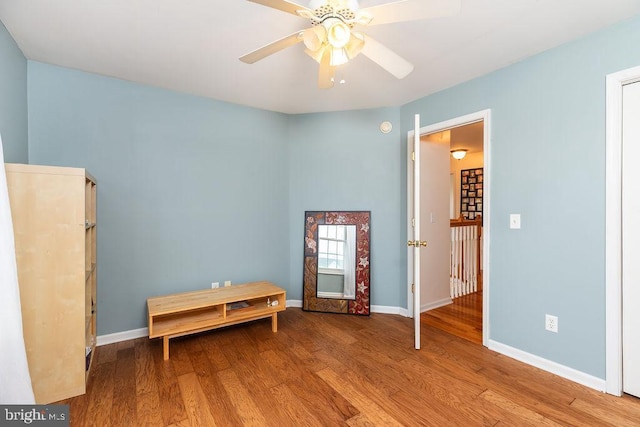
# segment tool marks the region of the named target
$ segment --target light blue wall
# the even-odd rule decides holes
[[[605,376],[605,76],[610,73],[640,65],[640,18],[636,18],[491,74],[406,105],[402,107],[403,135],[411,128],[414,113],[421,113],[423,126],[488,108],[492,109],[491,186],[490,320],[491,339],[601,378]],[[559,334],[553,334],[544,330],[545,312],[559,316]],[[522,230],[512,230],[508,228],[509,213],[521,213]]]
[[[396,307],[405,305],[406,289],[404,282],[399,281],[407,267],[402,260],[403,241],[406,234],[401,218],[405,209],[401,204],[401,196],[406,178],[401,175],[402,154],[400,145],[399,120],[399,109],[388,108],[343,112],[291,116],[288,137],[289,145],[290,181],[289,215],[291,223],[290,234],[290,281],[293,288],[288,298],[302,299],[304,212],[315,210],[371,210],[371,304]],[[387,134],[380,133],[379,126],[382,121],[389,121],[396,126]]]
[[[172,92],[30,61],[28,69],[29,83],[29,101],[30,163],[85,167],[98,179],[98,335],[146,327],[146,298],[154,295],[209,287],[212,281],[232,280],[237,283],[255,280],[268,280],[288,286],[289,242],[287,146],[285,137],[287,119],[285,115]]]
[[[0,134],[2,138],[4,158],[5,162],[28,163],[28,136],[27,113],[27,61],[9,33],[0,20]]]

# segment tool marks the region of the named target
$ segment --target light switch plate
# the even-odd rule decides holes
[[[510,229],[520,229],[521,227],[521,219],[520,214],[510,214],[510,219],[509,221]]]

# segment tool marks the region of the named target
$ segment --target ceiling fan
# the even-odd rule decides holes
[[[448,16],[457,13],[460,8],[460,0],[401,0],[360,9],[357,0],[311,0],[308,8],[287,0],[247,0],[310,20],[312,27],[296,32],[242,56],[239,60],[251,64],[291,46],[303,42],[305,46],[305,53],[319,63],[318,84],[320,88],[332,88],[336,68],[361,53],[399,79],[403,78],[414,69],[412,64],[374,39],[354,29],[359,26],[378,25]]]

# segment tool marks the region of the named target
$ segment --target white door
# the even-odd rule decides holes
[[[420,349],[420,246],[426,246],[426,242],[420,240],[420,115],[416,114],[415,116],[413,140],[413,152],[411,157],[413,164],[413,185],[412,204],[413,208],[412,225],[408,238],[408,245],[413,248],[413,276],[413,308],[415,344],[415,349]]]
[[[640,332],[640,275],[640,265],[637,261],[640,251],[640,169],[637,164],[640,154],[640,91],[640,82],[623,86],[622,143],[622,286],[622,312],[623,324],[622,328],[623,342],[623,392],[640,397]]]

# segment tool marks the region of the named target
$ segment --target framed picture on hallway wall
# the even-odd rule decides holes
[[[482,217],[483,197],[483,168],[476,168],[461,170],[460,211],[464,219],[469,220],[474,220],[478,217]]]

